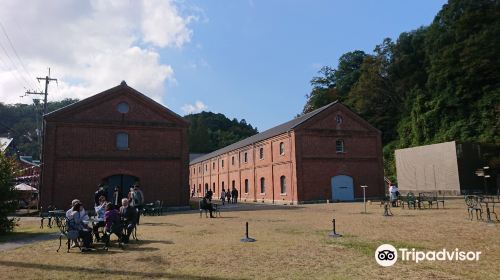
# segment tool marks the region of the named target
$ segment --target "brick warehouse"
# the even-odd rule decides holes
[[[331,200],[346,201],[362,198],[361,185],[367,185],[366,197],[376,197],[384,195],[384,186],[381,136],[381,132],[339,102],[335,102],[314,111],[216,151],[194,159],[190,162],[189,177],[190,189],[194,188],[197,196],[204,196],[208,189],[213,189],[215,198],[220,197],[221,190],[236,187],[241,201],[288,204]]]
[[[44,135],[41,195],[41,206],[46,207],[51,204],[60,209],[68,208],[72,199],[79,198],[87,208],[93,205],[93,196],[98,184],[103,183],[109,186],[110,195],[114,186],[120,186],[121,196],[126,196],[129,186],[138,182],[143,190],[146,202],[162,200],[166,206],[188,206],[189,195],[185,187],[188,183],[188,150],[187,135],[188,123],[181,117],[122,82],[120,85],[48,114],[44,116],[45,131]]]

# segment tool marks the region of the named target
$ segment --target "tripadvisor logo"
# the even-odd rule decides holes
[[[451,251],[444,249],[437,251],[420,251],[415,249],[401,248],[397,249],[393,246],[389,244],[383,244],[378,247],[375,252],[375,259],[378,264],[385,267],[394,265],[397,262],[399,254],[401,261],[408,261],[418,263],[422,261],[479,261],[482,252],[478,251],[461,251],[457,248]]]

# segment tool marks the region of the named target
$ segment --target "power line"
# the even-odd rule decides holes
[[[0,46],[10,61],[13,67],[10,67],[14,69],[16,73],[19,77],[18,78],[21,82],[23,86],[24,87],[31,88],[29,85],[29,83],[24,76],[21,75],[17,69],[17,68],[11,57],[8,53],[6,49],[4,47],[2,43],[0,41]],[[24,79],[24,83],[23,81]]]
[[[27,68],[20,57],[15,48],[3,24],[0,21],[0,28],[2,29],[3,33],[7,39],[11,48],[17,59],[19,63],[29,78],[33,77],[29,71],[28,72]],[[38,90],[42,90],[41,89],[37,84],[32,81],[28,80],[25,79],[28,83],[30,86],[34,86],[34,88],[38,88]]]

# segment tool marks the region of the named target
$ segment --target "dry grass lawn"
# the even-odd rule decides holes
[[[319,204],[290,207],[253,207],[254,211],[222,211],[222,218],[212,219],[200,218],[197,210],[158,217],[143,217],[139,229],[139,242],[132,242],[124,251],[113,246],[108,252],[80,253],[76,250],[56,252],[58,241],[51,240],[0,253],[0,279],[148,279],[152,278],[175,279],[397,279],[499,279],[500,271],[500,225],[468,220],[463,200],[447,202],[446,209],[416,210],[392,209],[394,217],[382,217],[383,209],[376,204],[368,205],[368,214],[362,214],[362,203]],[[393,267],[383,268],[376,263],[374,257],[375,248],[384,243],[389,243],[398,247],[415,248],[425,250],[458,249],[466,251],[483,251],[479,262],[462,261],[426,262],[419,263],[398,261]],[[337,230],[345,236],[336,240],[328,237],[333,216],[337,221]],[[241,243],[246,220],[250,223],[250,236],[258,240],[254,243]]]

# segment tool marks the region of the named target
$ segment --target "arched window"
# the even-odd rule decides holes
[[[248,160],[248,156],[246,151],[244,154],[244,163],[247,163]]]
[[[120,113],[125,114],[129,112],[129,105],[125,102],[120,102],[117,106],[117,111]]]
[[[264,159],[264,149],[261,147],[259,150],[259,157],[261,160]]]
[[[280,179],[280,184],[281,194],[285,194],[286,192],[286,178],[285,176],[281,176]]]
[[[336,139],[336,152],[339,153],[343,153],[344,151],[344,141],[342,139],[338,139],[337,141]]]
[[[265,193],[265,178],[263,177],[261,177],[260,182],[260,191],[261,193]]]
[[[280,142],[279,147],[280,155],[284,155],[285,153],[285,144],[282,142]]]
[[[245,193],[248,193],[249,191],[249,183],[248,179],[245,179],[244,184],[244,189]]]
[[[116,136],[116,148],[120,150],[125,150],[129,148],[128,141],[128,134],[126,133],[117,133]]]

